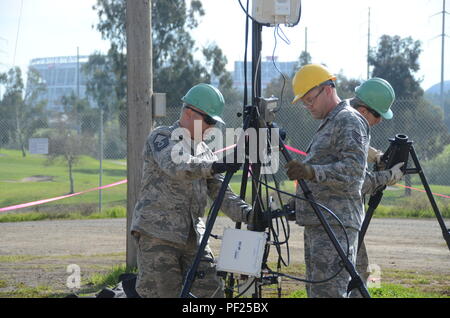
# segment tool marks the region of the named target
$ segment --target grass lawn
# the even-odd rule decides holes
[[[1,149],[0,154],[0,207],[2,207],[56,197],[68,194],[70,190],[70,186],[68,169],[64,162],[60,162],[50,165],[46,165],[46,157],[42,155],[28,155],[23,159],[19,151]],[[79,192],[98,187],[99,183],[99,161],[87,156],[83,156],[74,168],[74,191]],[[68,208],[75,205],[81,208],[87,205],[98,205],[98,190],[83,194],[46,204],[42,207],[58,206],[59,210],[74,210]],[[102,186],[126,179],[127,174],[125,161],[109,160],[103,160],[103,169]],[[126,203],[126,184],[102,190],[103,197],[102,202],[106,204],[117,202]],[[44,176],[51,177],[51,181],[41,182],[31,182],[26,179],[35,176]],[[33,210],[39,210],[39,206]]]
[[[20,151],[0,149],[0,207],[3,207],[51,198],[68,194],[70,187],[68,169],[64,162],[60,161],[50,165],[46,165],[46,157],[42,155],[27,155],[24,159]],[[108,217],[124,217],[126,213],[126,183],[117,186],[102,190],[102,203],[104,208],[101,214],[98,210],[99,194],[98,190],[33,207],[5,213],[0,216],[0,222],[25,221],[58,218],[75,219],[89,217],[95,218]],[[397,186],[386,188],[381,203],[373,217],[426,217],[433,218],[434,214],[426,194],[412,190],[412,196],[406,198],[404,188]],[[99,161],[91,157],[83,156],[74,168],[75,193],[98,187],[99,183]],[[125,160],[104,160],[102,184],[105,185],[126,179],[127,175]],[[444,218],[450,218],[450,199],[434,196]],[[240,193],[242,172],[238,172],[233,177],[229,187],[236,193]],[[290,193],[295,193],[295,185],[293,181],[286,180],[280,183],[280,189]],[[431,185],[433,192],[450,196],[450,186]],[[26,179],[35,176],[46,176],[51,181],[39,182]],[[251,181],[247,182],[246,200],[250,202],[251,194]],[[269,188],[268,194],[277,199],[277,193]],[[281,194],[284,204],[290,198],[286,195]],[[269,175],[269,185],[276,186]],[[423,189],[421,184],[412,186]]]
[[[450,298],[450,290],[445,278],[432,273],[419,273],[410,271],[390,270],[384,270],[382,281],[378,286],[371,287],[369,284],[369,292],[372,298]],[[93,296],[105,287],[113,287],[118,283],[118,279],[121,274],[133,272],[136,273],[136,269],[129,269],[123,264],[116,264],[108,270],[104,270],[100,273],[96,273],[82,280],[80,289],[75,292],[80,296]],[[69,293],[55,290],[50,286],[43,286],[33,287],[16,285],[15,292],[0,294],[3,297],[17,297],[21,298],[34,297],[49,297],[56,298],[63,297]],[[283,279],[281,298],[307,298],[306,291],[303,283],[296,282],[291,280]],[[304,276],[304,265],[294,265],[282,270],[283,273],[288,273],[291,275],[300,277]],[[263,287],[262,292],[264,298],[278,298],[277,285],[268,285]],[[0,280],[0,289],[2,283]],[[7,284],[6,280],[3,284]]]

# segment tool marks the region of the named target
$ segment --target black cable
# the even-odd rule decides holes
[[[244,48],[245,46],[244,53],[244,106],[243,104],[244,108],[247,104],[248,99],[247,98],[248,91],[247,90],[247,65],[248,45],[248,30],[249,26],[248,23],[249,19],[247,15],[246,19],[245,32],[245,39]],[[247,0],[247,9],[248,11],[249,4],[249,0]]]
[[[287,222],[287,233],[285,226],[284,221],[285,220],[281,219],[281,223],[283,227],[283,231],[285,235],[285,240],[284,244],[285,242],[288,247],[288,242],[290,235],[290,231],[289,222]],[[274,182],[278,189],[278,187],[279,183],[274,173],[272,173],[272,178]],[[283,205],[283,201],[279,192],[277,190],[278,200],[282,207]],[[277,231],[279,231],[278,218],[276,218]],[[270,138],[269,141],[269,148],[271,148]]]
[[[343,224],[339,218],[327,207],[313,200],[307,199],[281,190],[277,188],[272,187],[266,183],[265,183],[260,180],[256,180],[256,182],[266,186],[266,187],[276,191],[276,192],[281,193],[302,200],[309,202],[313,204],[317,207],[322,208],[332,216],[338,223],[342,229],[346,239],[347,247],[347,251],[346,255],[347,259],[349,255],[349,239],[347,233]],[[311,281],[303,279],[297,279],[309,283],[321,283],[326,282],[332,279],[338,275],[342,271],[344,267],[342,263],[341,264],[340,269],[331,277],[324,280],[318,281]],[[255,178],[254,178],[252,170],[248,170],[252,177],[252,181],[255,182]],[[269,140],[269,146],[268,144],[269,149],[272,149],[272,146]],[[258,115],[258,119],[260,115],[257,108]],[[259,194],[257,196],[259,199]]]
[[[282,218],[274,218],[276,219],[272,219],[269,228],[273,235],[273,244],[275,247],[279,256],[277,261],[283,263],[283,265],[287,267],[290,261],[290,257],[288,241],[289,240],[290,230],[287,234],[286,228],[284,222]],[[281,245],[285,245],[286,243],[287,254],[287,258],[288,258],[287,262],[284,260],[281,249]],[[281,221],[282,226],[285,240],[280,242],[279,238],[280,234],[280,230],[279,221]],[[276,230],[274,227],[273,222],[275,222],[276,226]],[[266,180],[266,185],[267,183],[267,178],[265,178]],[[282,205],[282,201],[280,201],[281,203]],[[274,177],[273,173],[272,176]],[[268,189],[267,186],[266,189]]]
[[[331,215],[339,224],[344,231],[345,237],[346,235],[347,247],[347,258],[349,255],[349,240],[344,226],[342,222],[335,214],[335,213],[325,206],[321,204],[316,202],[316,201],[301,197],[284,191],[273,187],[261,181],[256,181],[262,184],[271,189],[286,195],[305,201],[309,202],[323,209]],[[252,173],[251,170],[250,173]]]
[[[290,226],[288,221],[286,224],[287,230],[287,234],[285,230],[286,243],[288,244],[288,242],[290,235]],[[272,174],[272,179],[273,177],[274,182],[278,189],[278,187],[279,183],[275,175],[276,174]],[[277,191],[278,198],[281,206],[284,206],[283,201],[279,192]],[[282,218],[283,222],[282,223],[284,229],[284,221]],[[287,221],[287,216],[286,219]]]
[[[256,281],[256,276],[253,280],[253,282],[248,285],[245,290],[241,292],[233,298],[238,298],[240,297],[248,291]],[[238,285],[237,288],[239,287]]]
[[[286,82],[286,78],[285,74],[283,74],[276,64],[274,58],[277,45],[277,29],[280,27],[276,26],[274,29],[274,41],[275,41],[273,50],[272,55],[272,62],[275,68],[282,77],[283,79],[283,83],[280,95],[280,101],[279,106],[274,109],[273,112],[277,112],[281,109],[282,105],[283,98]]]
[[[290,26],[292,27],[298,24],[300,20],[302,12],[302,7],[301,2],[300,0],[299,12],[297,21],[292,25]]]
[[[247,10],[244,8],[241,2],[241,0],[238,0],[238,1],[240,5],[240,6],[246,15],[248,19],[249,18],[254,22],[258,23],[264,26],[270,26],[270,23],[261,23],[254,19],[248,12],[248,4],[247,6]]]
[[[273,244],[277,250],[279,257],[283,257],[281,255],[281,250],[279,246],[282,244],[278,241],[278,236],[275,232],[272,225],[268,227],[273,233],[274,238],[274,242]],[[267,184],[261,181],[254,181],[256,180],[254,177],[253,173],[249,170],[252,177],[252,181],[254,186],[256,187],[256,186],[255,182],[263,184]],[[257,198],[261,206],[265,211],[264,206],[261,196],[258,193]],[[264,263],[266,259],[267,260],[269,252],[269,249],[266,249],[263,257]],[[267,191],[266,193],[266,199],[268,199],[268,193]],[[283,258],[283,265],[284,263],[286,267],[287,266],[286,264]],[[270,235],[270,230],[268,234]],[[267,188],[266,186],[266,192]]]
[[[287,267],[289,265],[290,257],[289,249],[288,244],[287,247],[288,260],[286,263],[282,256],[281,249],[281,245],[287,244],[287,243],[287,241],[283,242],[279,242],[278,234],[274,231],[273,227],[270,227],[270,228],[273,233],[274,240],[274,244],[273,244],[275,247],[279,256],[278,258],[278,262],[280,262],[285,266]]]
[[[253,177],[253,173],[250,169],[249,172],[252,177],[252,182],[256,182],[261,184],[272,190],[276,191],[277,193],[281,193],[289,196],[295,198],[305,201],[309,202],[323,209],[331,215],[339,224],[343,230],[344,234],[346,238],[347,246],[347,258],[349,255],[349,241],[347,233],[343,224],[340,220],[330,209],[323,205],[312,200],[307,199],[287,192],[271,186],[261,180],[257,180]],[[303,279],[289,275],[277,272],[272,271],[269,269],[269,274],[275,274],[286,277],[290,279],[312,284],[319,283],[323,283],[329,281],[334,278],[343,270],[344,266],[341,265],[339,270],[332,276],[323,280],[317,281]],[[214,201],[208,213],[210,214],[214,206]],[[262,202],[259,194],[257,197],[260,201],[261,206],[263,207]],[[264,262],[268,258],[263,257]],[[240,294],[246,293],[245,292]]]
[[[346,238],[347,246],[347,258],[349,255],[349,241],[347,233],[343,224],[340,220],[330,209],[323,205],[312,200],[307,199],[284,191],[279,189],[274,188],[267,184],[265,184],[261,181],[256,181],[262,184],[271,189],[289,196],[305,201],[307,201],[323,209],[331,215],[338,222],[341,227]],[[333,279],[344,269],[344,265],[340,265],[340,269],[336,273],[330,277],[323,280],[317,281],[303,279],[289,275],[275,272],[271,271],[270,274],[276,274],[295,280],[307,283],[315,284],[318,283],[323,283],[329,281]]]
[[[244,8],[241,2],[241,0],[238,0],[239,3],[242,9],[248,18],[249,18],[254,22],[256,22],[265,26],[270,26],[270,23],[260,23],[253,18],[248,12],[248,7],[247,10]],[[301,2],[300,0],[299,12],[298,17],[295,23],[288,26],[292,27],[298,24],[301,18],[302,10]]]
[[[327,207],[315,201],[298,196],[281,190],[277,188],[275,188],[260,180],[255,180],[253,173],[250,169],[249,172],[252,177],[252,181],[254,186],[256,186],[255,182],[259,183],[279,193],[282,193],[289,196],[302,200],[307,201],[317,206],[322,208],[332,216],[338,223],[341,227],[345,236],[347,245],[347,251],[346,255],[348,259],[349,253],[349,241],[347,233],[343,224],[339,218]],[[319,281],[312,281],[298,278],[298,280],[308,283],[321,283],[326,282],[332,279],[338,275],[342,271],[345,266],[341,265],[339,270],[332,276],[326,279]],[[260,200],[261,207],[263,207],[262,201],[258,192],[257,198]],[[271,149],[271,145],[269,142],[269,146]],[[263,258],[264,262],[267,259]]]

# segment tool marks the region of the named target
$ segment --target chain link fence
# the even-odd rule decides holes
[[[126,179],[127,119],[125,114],[110,115],[101,113],[97,108],[88,112],[76,114],[53,114],[46,119],[30,120],[25,123],[0,118],[0,187],[2,195],[0,199],[0,207],[4,207],[34,201],[46,199],[93,189]],[[398,100],[393,106],[394,116],[393,120],[385,120],[371,129],[371,145],[385,152],[389,145],[389,139],[398,134],[407,135],[413,144],[429,182],[434,192],[450,196],[450,140],[448,127],[443,124],[441,111],[423,100]],[[90,191],[83,194],[10,212],[43,211],[56,214],[74,212],[87,215],[115,207],[126,209],[126,183],[105,189]],[[298,105],[292,105],[286,100],[276,115],[276,121],[279,127],[286,131],[286,143],[302,151],[306,150],[319,124],[318,120],[313,120],[308,112]],[[427,202],[425,194],[415,191],[405,191],[405,187],[388,187],[390,195],[386,195],[382,202],[391,205],[405,207],[405,197],[410,196],[407,200],[413,208],[424,205],[423,201]],[[227,105],[224,116],[227,128],[242,128],[242,116],[236,116],[243,111],[241,105]],[[180,116],[180,108],[169,107],[165,118],[155,118],[154,127],[173,124]],[[48,154],[30,154],[29,144],[31,138],[40,138],[48,141]],[[280,159],[280,170],[275,176],[284,188],[291,189],[283,168],[285,159]],[[406,178],[407,185],[422,188],[420,180],[416,174]],[[450,199],[438,197],[438,201],[447,209],[450,203]],[[302,159],[302,155],[293,154],[293,158]],[[224,140],[224,146],[235,141]]]

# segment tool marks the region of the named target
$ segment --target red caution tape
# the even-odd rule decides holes
[[[411,189],[414,190],[426,193],[426,191],[422,189],[411,187],[399,184],[394,184],[397,186],[398,186]],[[431,193],[434,195],[446,198],[450,198],[450,196],[445,195],[436,193]]]
[[[27,203],[17,205],[1,208],[0,207],[0,212],[4,212],[22,208],[38,205],[50,202],[55,201],[74,196],[82,194],[89,192],[95,191],[100,189],[104,189],[116,186],[127,182],[126,178],[125,180],[124,180],[107,185],[100,187],[98,187],[83,191],[71,194],[65,195],[43,200],[35,201]]]
[[[100,187],[98,187],[79,192],[75,193],[42,200],[16,205],[0,208],[0,212],[10,211],[22,208],[34,206],[63,199],[94,191],[108,188],[116,186],[122,184],[127,183],[126,179],[111,184]],[[304,156],[308,154],[297,149],[287,145],[285,145],[286,149]],[[427,191],[421,189],[400,185],[402,184],[395,184],[398,186],[412,189],[418,191],[423,192]],[[229,146],[214,152],[214,153],[218,153],[235,147],[237,145],[233,145]],[[433,193],[434,195],[439,196],[446,198],[450,198],[450,196],[445,195],[441,194]]]

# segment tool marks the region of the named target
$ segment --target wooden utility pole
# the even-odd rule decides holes
[[[370,54],[370,44],[371,32],[370,27],[371,23],[370,16],[370,6],[368,9],[368,35],[367,52],[367,80],[369,79],[370,75],[370,66],[369,62]]]
[[[152,73],[152,54],[151,31],[151,0],[126,0],[126,25],[127,47],[127,103],[128,111],[127,134],[127,205],[126,264],[130,267],[136,267],[136,248],[134,240],[130,233],[131,222],[134,208],[140,189],[140,184],[142,172],[142,152],[147,137],[152,128],[152,96],[153,92]]]

